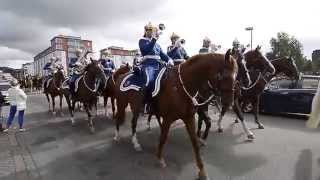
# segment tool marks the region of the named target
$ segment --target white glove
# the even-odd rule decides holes
[[[171,59],[169,59],[168,64],[172,66],[174,66],[174,61]]]

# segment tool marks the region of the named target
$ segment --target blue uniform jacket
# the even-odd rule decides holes
[[[75,67],[76,61],[77,63],[78,58],[70,58],[70,63],[69,61],[68,67],[71,68]]]
[[[47,63],[46,63],[43,69],[44,70],[50,70],[51,68],[51,64],[53,63],[49,62]]]
[[[115,69],[115,66],[112,60],[108,59],[101,59],[101,65],[103,66],[103,70],[106,72],[107,70],[108,72]]]
[[[169,59],[168,55],[163,52],[159,44],[155,42],[158,40],[154,38],[150,39],[146,38],[143,38],[139,40],[139,46],[142,56],[153,55],[160,56],[161,60],[167,62],[168,62],[170,58]],[[149,58],[148,59],[144,59],[141,64],[143,65],[150,64],[158,64],[158,63],[157,59]]]
[[[188,59],[189,57],[186,52],[184,48],[182,47],[177,47],[169,46],[168,49],[168,53],[167,53],[169,57],[173,59],[173,60],[178,59]]]

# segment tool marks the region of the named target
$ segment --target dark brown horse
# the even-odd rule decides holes
[[[203,105],[199,106],[197,110],[198,118],[198,126],[197,135],[200,139],[200,136],[204,141],[207,138],[209,131],[211,127],[211,119],[208,113],[208,107],[211,101],[208,102]],[[242,55],[243,51],[244,52],[244,48],[242,51],[234,50],[232,50],[232,56],[237,60],[237,64],[239,69],[236,79],[236,84],[237,84],[241,86],[248,87],[251,83],[251,79],[248,70],[246,66],[246,63]],[[205,102],[211,95],[212,97],[212,91],[210,91],[210,84],[204,84],[206,85],[202,86],[199,92],[199,97],[200,101]],[[214,106],[219,106],[219,94],[216,93],[214,97]],[[203,122],[205,122],[205,128],[206,128],[202,136],[202,138],[201,135],[201,130]],[[200,142],[203,144],[206,142],[202,141]],[[220,107],[216,107],[219,109],[220,111]]]
[[[242,107],[244,107],[249,104],[252,104],[254,117],[255,118],[255,122],[258,126],[259,129],[264,129],[264,128],[263,124],[259,122],[258,118],[260,97],[264,90],[267,83],[274,77],[278,75],[283,74],[288,77],[292,79],[298,79],[299,75],[297,67],[292,59],[288,57],[282,57],[284,58],[279,58],[271,61],[275,68],[275,74],[263,74],[260,72],[254,72],[250,73],[251,75],[255,80],[255,84],[248,88],[242,88],[241,92],[241,96],[239,98],[239,102]]]
[[[50,100],[49,95],[50,95],[52,103],[52,112],[54,116],[56,114],[55,107],[55,97],[58,96],[59,96],[60,100],[60,111],[61,115],[63,114],[62,111],[62,102],[63,94],[61,90],[62,83],[64,82],[65,78],[64,73],[62,69],[58,69],[56,73],[54,73],[53,77],[45,83],[44,88],[44,94],[46,95],[49,105],[49,112],[51,109],[50,104]],[[45,84],[50,83],[47,85]]]
[[[246,52],[243,57],[245,58],[247,68],[252,71],[252,70],[256,70],[263,73],[264,74],[273,74],[275,73],[275,69],[274,67],[268,59],[261,53],[259,45],[256,49]],[[248,138],[248,140],[253,140],[254,138],[254,134],[250,131],[245,122],[243,114],[241,110],[239,102],[239,98],[242,92],[241,93],[241,88],[242,88],[239,83],[237,83],[235,89],[233,109],[237,116],[240,120],[243,128]],[[225,113],[222,109],[222,111],[219,117],[218,124],[218,132],[222,132],[223,130],[221,123]]]
[[[76,102],[79,102],[84,103],[83,104],[88,116],[88,125],[92,134],[93,132],[94,134],[95,130],[94,125],[92,119],[92,112],[91,114],[92,106],[96,105],[98,94],[99,96],[98,89],[100,86],[104,87],[104,83],[106,82],[106,77],[103,71],[99,62],[91,59],[91,62],[85,67],[83,75],[80,78],[78,83],[78,87],[76,91],[72,96],[69,90],[64,90],[64,94],[66,98],[69,109],[69,113],[70,111],[72,125],[74,125],[75,121],[74,120],[74,111]]]
[[[107,106],[108,98],[110,98],[112,107],[112,116],[114,119],[115,109],[115,103],[114,105],[115,97],[115,86],[116,81],[120,76],[121,75],[126,73],[130,71],[131,69],[130,65],[129,64],[125,64],[127,65],[121,67],[114,72],[109,78],[106,83],[106,87],[104,89],[102,93],[103,98],[104,96],[104,101],[105,115],[107,115]]]
[[[198,142],[195,130],[195,122],[194,115],[196,111],[197,102],[194,97],[197,93],[202,85],[209,82],[217,87],[221,94],[222,105],[226,110],[233,103],[233,92],[235,79],[238,69],[236,61],[230,54],[230,50],[225,54],[202,54],[191,57],[189,60],[171,69],[167,72],[166,77],[161,84],[161,89],[158,96],[154,100],[157,114],[163,118],[161,129],[160,141],[157,154],[160,163],[164,168],[166,164],[163,157],[163,147],[166,142],[171,124],[180,118],[184,122],[192,144],[198,168],[199,168],[199,177],[202,179],[208,179],[207,173],[200,155]],[[140,150],[141,148],[136,136],[136,122],[141,108],[143,104],[143,93],[136,91],[130,90],[125,92],[118,91],[116,96],[117,98],[117,112],[115,117],[117,128],[115,136],[115,140],[119,140],[119,126],[125,121],[125,109],[129,103],[133,113],[132,126],[132,141],[136,150]],[[119,89],[122,78],[117,81],[117,89]]]

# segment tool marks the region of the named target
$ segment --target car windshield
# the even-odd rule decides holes
[[[284,79],[278,79],[274,78],[266,87],[266,89],[317,89],[319,81],[319,79],[315,79],[311,78],[298,80],[299,81]]]
[[[10,87],[10,85],[8,84],[0,84],[0,91],[7,91]]]

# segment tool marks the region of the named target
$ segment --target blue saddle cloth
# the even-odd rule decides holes
[[[120,85],[120,91],[124,92],[130,90],[140,91],[141,89],[145,89],[147,93],[147,96],[155,97],[159,92],[160,90],[161,80],[162,80],[166,70],[166,66],[161,68],[153,71],[155,73],[154,76],[156,78],[150,77],[154,74],[148,74],[148,71],[136,70],[135,71],[128,74],[124,77]]]

